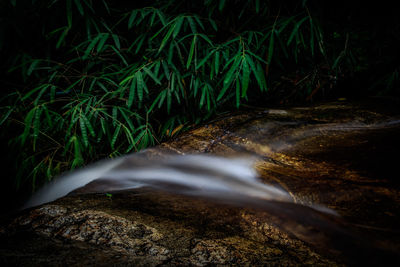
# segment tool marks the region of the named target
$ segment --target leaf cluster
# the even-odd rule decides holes
[[[65,0],[46,1],[10,1],[8,8],[12,13],[40,19],[40,31],[32,28],[34,44],[44,43],[45,47],[38,48],[21,46],[14,58],[6,57],[8,75],[20,75],[22,84],[10,90],[2,106],[1,127],[20,127],[17,135],[12,142],[21,152],[17,160],[20,172],[18,184],[29,182],[33,188],[61,172],[103,157],[110,157],[142,149],[167,139],[225,109],[237,108],[256,99],[261,102],[268,97],[268,93],[279,87],[281,74],[291,70],[287,66],[300,66],[310,71],[302,76],[301,91],[307,96],[314,95],[316,86],[321,80],[320,65],[328,66],[328,75],[336,75],[351,52],[347,41],[343,51],[330,58],[319,19],[308,10],[307,1],[296,1],[294,6],[255,0],[217,1],[153,1],[151,6],[117,1]],[[15,29],[19,32],[13,37],[16,41],[23,39],[19,34],[30,33],[23,28],[31,26],[19,22]],[[1,42],[2,54],[14,49]]]

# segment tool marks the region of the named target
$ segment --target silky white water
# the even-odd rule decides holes
[[[27,202],[24,208],[32,207],[58,199],[77,189],[97,180],[108,181],[110,191],[127,190],[145,186],[187,195],[194,195],[231,201],[234,196],[255,198],[266,200],[292,202],[290,195],[282,189],[262,183],[257,177],[257,173],[252,166],[254,162],[248,158],[227,158],[205,155],[191,155],[169,156],[164,158],[148,159],[144,157],[140,153],[115,159],[102,161],[77,171],[71,172],[57,179],[41,189]]]

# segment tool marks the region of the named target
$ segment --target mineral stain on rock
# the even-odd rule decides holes
[[[1,265],[36,266],[62,265],[163,266],[189,265],[198,266],[219,265],[276,266],[310,265],[324,266],[369,265],[399,265],[400,249],[400,201],[397,157],[393,157],[400,147],[400,114],[397,107],[358,104],[330,103],[313,107],[278,110],[260,110],[222,117],[210,123],[181,135],[175,139],[144,152],[145,157],[152,159],[169,154],[207,153],[220,156],[249,155],[256,158],[255,166],[263,182],[281,187],[291,194],[294,203],[267,201],[262,203],[244,198],[232,204],[200,197],[193,197],[145,187],[128,191],[114,192],[111,199],[104,194],[112,185],[92,183],[61,199],[2,219],[0,231],[0,261]],[[327,208],[336,212],[338,216],[317,210]]]

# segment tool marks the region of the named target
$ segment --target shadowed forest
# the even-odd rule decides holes
[[[1,185],[4,191],[13,193],[16,206],[39,187],[60,173],[99,160],[137,151],[175,137],[179,133],[203,123],[220,114],[255,107],[280,107],[344,99],[352,100],[373,96],[398,98],[400,94],[400,21],[397,9],[387,3],[368,4],[363,1],[323,1],[302,0],[280,1],[238,0],[164,1],[53,0],[0,0],[0,83],[2,92],[0,103],[1,146],[3,153]]]

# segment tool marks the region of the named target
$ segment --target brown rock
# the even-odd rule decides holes
[[[101,193],[87,193],[97,186],[91,184],[81,189],[79,194],[73,194],[49,204],[26,211],[3,221],[0,233],[0,263],[8,265],[34,266],[53,265],[150,265],[192,265],[196,266],[217,265],[271,266],[304,265],[330,266],[343,265],[398,264],[400,247],[398,226],[400,222],[400,193],[397,157],[392,156],[400,147],[400,126],[398,110],[372,106],[331,103],[314,107],[279,110],[259,110],[242,114],[226,116],[209,123],[208,127],[200,127],[181,135],[177,138],[144,152],[150,158],[166,154],[210,153],[223,156],[248,155],[257,157],[256,168],[264,182],[277,185],[288,191],[296,203],[282,203],[266,202],[262,205],[248,201],[240,205],[229,205],[205,199],[178,195],[146,188],[116,193],[110,198]],[[330,215],[313,209],[325,207],[334,210],[339,216]],[[102,190],[107,191],[107,185],[103,185]]]

